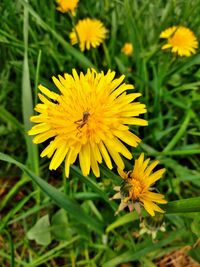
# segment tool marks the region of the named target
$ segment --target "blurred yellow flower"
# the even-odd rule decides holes
[[[163,45],[161,49],[166,49],[171,48],[172,53],[176,53],[180,56],[184,56],[188,57],[196,53],[196,49],[198,48],[198,42],[196,37],[192,31],[188,28],[181,26],[173,26],[161,32],[160,37],[161,38],[167,39],[167,44]]]
[[[79,20],[78,22],[75,26],[75,27],[70,34],[70,38],[72,46],[73,45],[79,43],[80,50],[83,51],[86,49],[88,50],[92,47],[96,48],[98,46],[105,40],[107,32],[108,32],[101,21],[96,19],[85,18],[87,19]]]
[[[152,172],[159,162],[160,161],[155,161],[148,166],[150,159],[146,159],[144,162],[144,153],[142,153],[139,158],[135,162],[135,164],[132,171],[126,172],[119,168],[118,170],[119,174],[123,179],[122,185],[114,188],[115,191],[119,191],[110,199],[122,199],[118,209],[117,214],[127,206],[131,212],[135,208],[140,215],[140,207],[143,206],[150,215],[153,216],[155,215],[155,211],[162,213],[165,212],[161,208],[157,206],[154,202],[162,204],[168,203],[164,199],[164,195],[157,193],[151,191],[155,188],[150,187],[158,180],[159,180],[165,171],[165,169],[161,169],[153,173]]]
[[[133,52],[133,47],[132,43],[125,43],[121,50],[121,52],[128,56],[131,56]]]
[[[59,79],[53,77],[53,81],[60,91],[60,94],[53,92],[41,85],[39,87],[41,93],[37,94],[42,103],[37,104],[35,110],[40,114],[31,117],[31,121],[37,123],[29,132],[29,135],[36,135],[32,141],[37,144],[50,139],[50,144],[41,152],[41,157],[47,156],[52,159],[50,165],[50,170],[58,168],[63,161],[65,161],[65,173],[68,178],[69,174],[69,168],[76,160],[78,155],[82,172],[85,176],[89,174],[91,168],[95,176],[99,177],[100,173],[98,164],[104,160],[108,168],[112,168],[111,158],[120,169],[124,169],[124,164],[121,155],[131,160],[132,155],[124,144],[136,147],[140,141],[138,137],[130,131],[128,125],[139,125],[143,126],[147,125],[147,121],[136,117],[146,112],[145,105],[138,102],[132,102],[142,94],[138,93],[128,93],[125,91],[134,89],[133,85],[124,83],[124,75],[118,78],[114,78],[116,72],[109,70],[105,75],[103,71],[99,73],[92,69],[88,69],[85,75],[81,72],[79,76],[75,70],[73,70],[73,75],[67,74],[63,77],[59,75]]]
[[[56,1],[58,5],[57,10],[58,10],[63,13],[71,12],[73,16],[74,14],[75,16],[75,11],[77,7],[79,0],[58,0]]]

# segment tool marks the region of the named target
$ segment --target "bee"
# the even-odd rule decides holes
[[[90,116],[90,113],[87,111],[83,112],[83,114],[82,119],[75,121],[74,123],[78,124],[77,129],[79,129],[79,130],[86,124],[87,124],[89,116]]]

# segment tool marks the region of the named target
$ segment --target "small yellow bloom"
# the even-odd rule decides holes
[[[87,19],[79,20],[78,22],[75,26],[75,27],[70,34],[71,44],[73,45],[79,43],[80,50],[83,51],[86,49],[88,50],[92,47],[96,48],[98,46],[105,40],[107,32],[108,32],[101,21],[100,21],[96,19],[85,18]]]
[[[75,11],[77,7],[79,0],[58,0],[56,1],[58,5],[57,10],[58,10],[63,13],[71,12],[73,16],[75,15]]]
[[[121,52],[128,56],[131,56],[133,52],[133,47],[132,43],[125,43],[121,50]]]
[[[157,193],[151,191],[155,188],[150,187],[158,180],[159,180],[165,171],[165,169],[161,169],[152,174],[152,172],[159,162],[160,161],[155,161],[148,166],[150,159],[146,159],[144,162],[144,153],[142,153],[139,158],[135,162],[135,166],[134,164],[133,170],[126,173],[122,169],[118,169],[119,175],[124,179],[121,186],[113,188],[119,192],[115,194],[111,199],[122,199],[118,209],[117,213],[124,209],[127,206],[131,212],[135,208],[138,213],[140,213],[140,206],[142,205],[151,216],[155,216],[155,211],[162,213],[165,212],[161,208],[157,206],[154,202],[162,204],[168,203],[164,199],[164,195]]]
[[[188,28],[181,26],[173,26],[161,32],[160,37],[161,38],[167,39],[167,44],[163,45],[161,49],[166,49],[171,48],[172,53],[176,53],[180,56],[184,56],[188,57],[196,53],[196,49],[198,48],[198,42],[196,37],[192,31]]]
[[[136,147],[141,140],[129,130],[129,125],[139,125],[143,126],[147,125],[147,121],[136,117],[146,112],[146,105],[133,101],[141,95],[140,93],[132,93],[133,85],[124,83],[124,75],[115,79],[115,72],[109,70],[105,75],[103,71],[99,73],[92,69],[88,69],[86,75],[81,72],[79,76],[75,70],[73,70],[73,75],[67,74],[63,77],[59,75],[59,79],[53,77],[53,81],[60,91],[60,94],[53,92],[41,85],[39,87],[40,92],[38,95],[42,103],[37,104],[35,110],[40,114],[31,117],[31,121],[37,124],[29,131],[29,135],[36,135],[32,141],[37,144],[50,139],[50,142],[41,154],[41,157],[47,156],[52,159],[50,165],[50,170],[56,170],[64,160],[65,164],[65,173],[68,178],[70,165],[74,163],[78,156],[83,175],[88,175],[91,168],[96,177],[100,177],[99,164],[104,160],[108,168],[112,169],[111,158],[119,168],[124,169],[124,164],[121,155],[131,160],[132,155],[125,145]],[[127,94],[127,90],[131,90],[131,92]]]

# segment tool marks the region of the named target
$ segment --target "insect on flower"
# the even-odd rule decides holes
[[[87,124],[89,116],[90,116],[90,113],[87,111],[83,112],[83,114],[82,119],[75,121],[74,123],[78,124],[77,129],[79,129],[79,130],[86,124]]]
[[[63,77],[59,75],[59,79],[53,76],[53,80],[60,93],[56,93],[41,85],[39,87],[40,92],[38,95],[41,102],[36,105],[35,109],[39,114],[31,117],[31,121],[36,123],[28,133],[30,135],[36,135],[32,141],[38,144],[50,139],[46,147],[42,152],[40,157],[52,158],[49,166],[50,170],[56,170],[64,160],[65,164],[65,171],[66,177],[69,177],[70,167],[78,158],[80,163],[81,170],[84,176],[89,175],[91,168],[96,177],[100,176],[99,164],[104,161],[109,169],[112,169],[114,161],[118,168],[123,169],[125,168],[122,156],[128,159],[132,159],[132,154],[125,145],[136,147],[141,140],[135,134],[130,131],[129,125],[146,126],[149,122],[139,117],[142,114],[146,113],[146,105],[134,100],[142,94],[133,92],[134,86],[123,82],[125,75],[115,78],[115,72],[110,70],[106,73],[97,71],[93,69],[88,69],[86,73],[82,73],[78,74],[74,68],[71,74],[65,73]]]

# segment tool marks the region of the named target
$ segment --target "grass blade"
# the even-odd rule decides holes
[[[35,183],[40,187],[43,192],[47,195],[60,207],[64,209],[71,215],[77,219],[82,223],[89,226],[92,229],[101,234],[102,234],[102,230],[103,226],[101,222],[96,219],[92,218],[91,216],[84,212],[80,205],[58,190],[39,177],[35,174],[23,164],[15,160],[6,154],[0,153],[0,160],[15,164],[16,165],[23,171],[24,171],[27,176]]]
[[[3,107],[0,107],[0,118],[7,123],[10,123],[13,128],[16,129],[20,130],[24,135],[24,129],[22,124],[8,111]]]
[[[29,263],[28,267],[32,267],[41,266],[41,264],[45,263],[51,259],[52,259],[62,253],[62,249],[66,249],[67,247],[72,245],[74,243],[80,239],[80,237],[78,236],[76,236],[71,239],[71,240],[64,242],[61,243],[55,247],[50,250],[47,250],[47,252],[43,254],[34,260],[30,263]]]
[[[4,230],[3,233],[5,233],[8,238],[10,247],[10,257],[11,255],[10,261],[10,265],[11,267],[15,267],[15,258],[14,249],[14,245],[11,234],[6,230]]]
[[[174,201],[170,202],[165,206],[166,214],[179,213],[196,212],[200,212],[200,197],[194,197],[196,198],[191,198]]]
[[[15,184],[9,191],[3,199],[1,200],[0,205],[0,211],[4,209],[9,201],[12,199],[18,190],[28,182],[28,178],[26,176],[22,176],[22,177],[19,181],[18,180]]]
[[[183,233],[184,235],[184,231],[178,231],[176,232],[174,234],[174,232],[170,234],[167,238],[157,243],[153,244],[152,243],[147,246],[145,244],[145,247],[137,250],[136,248],[136,251],[132,250],[130,250],[122,254],[117,256],[104,264],[103,263],[103,267],[113,267],[119,265],[117,264],[133,261],[138,260],[140,259],[148,253],[152,252],[168,244],[169,244],[178,237],[179,239]]]
[[[32,9],[32,7],[23,0],[20,0],[21,3],[25,6],[32,16],[36,19],[36,23],[38,23],[41,27],[47,31],[48,31],[58,40],[65,50],[75,58],[82,64],[86,67],[94,67],[94,66],[90,60],[80,52],[69,44],[65,39],[61,36],[47,24],[43,21],[39,15]]]
[[[138,214],[135,212],[131,212],[129,213],[128,213],[122,216],[112,223],[106,228],[106,232],[107,234],[111,231],[118,227],[126,224],[130,222],[132,222],[138,219]]]
[[[25,6],[24,9],[24,59],[23,64],[22,85],[22,109],[25,132],[27,132],[31,127],[30,117],[33,115],[33,106],[32,93],[31,88],[29,71],[28,58],[28,29],[29,25],[28,20],[28,10]],[[32,143],[32,139],[29,135],[25,135],[28,153],[28,163],[31,169],[37,174],[39,174],[38,149],[38,147]]]
[[[40,49],[38,53],[37,64],[36,70],[35,83],[35,93],[34,91],[35,95],[35,99],[34,102],[35,106],[37,104],[38,92],[39,77],[40,67],[41,62],[42,52]]]
[[[85,183],[94,191],[103,199],[107,202],[112,209],[115,210],[115,204],[111,201],[109,199],[107,195],[100,189],[98,184],[94,181],[88,177],[87,176],[83,176],[81,172],[76,166],[72,166],[71,169],[72,167],[72,172],[74,172],[79,178],[79,179],[83,181],[83,183]]]
[[[188,113],[187,114],[182,124],[181,125],[180,129],[179,129],[173,138],[168,144],[163,151],[164,152],[169,152],[176,144],[180,139],[183,134],[184,134],[189,123],[192,116],[192,112],[190,110],[186,112]]]
[[[1,219],[0,226],[0,231],[6,227],[7,223],[10,219],[11,217],[12,219],[14,215],[21,210],[24,205],[29,201],[31,197],[35,195],[35,191],[32,192],[32,193],[18,201],[14,208],[9,211],[6,215],[6,216],[3,217],[3,219]]]

